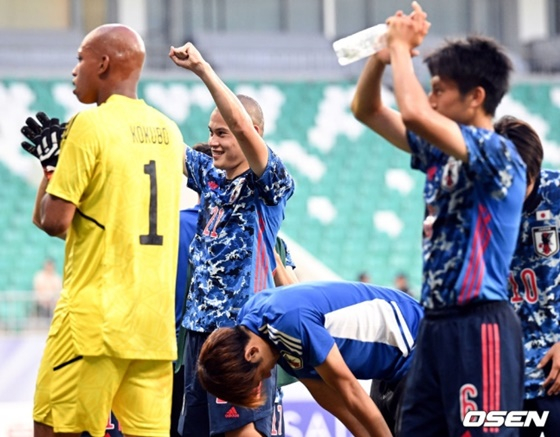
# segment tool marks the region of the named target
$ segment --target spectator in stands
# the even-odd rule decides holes
[[[558,225],[560,221],[560,174],[559,170],[541,169],[543,150],[540,138],[530,125],[514,117],[506,116],[497,121],[494,126],[495,131],[512,140],[527,166],[527,179],[528,183],[517,245],[513,258],[509,280],[511,294],[510,299],[521,321],[523,332],[525,351],[525,397],[523,410],[537,412],[541,415],[548,411],[548,416],[544,427],[539,427],[533,422],[520,430],[521,437],[560,436],[560,329],[558,323],[560,312],[560,285],[558,281],[558,267],[560,260]]]
[[[135,30],[120,24],[98,26],[84,38],[78,51],[78,62],[73,71],[75,94],[80,102],[97,105],[79,113],[69,122],[59,154],[58,136],[51,133],[52,127],[47,125],[33,151],[43,164],[45,176],[38,190],[33,222],[49,235],[66,237],[63,292],[57,305],[38,376],[33,412],[35,437],[50,437],[55,432],[70,436],[78,435],[85,430],[96,436],[105,435],[108,411],[113,410],[125,435],[134,436],[169,435],[172,383],[172,361],[176,359],[173,294],[177,262],[179,213],[184,143],[179,127],[166,116],[137,98],[137,88],[145,57],[145,44]]]
[[[359,273],[357,280],[360,282],[367,283],[371,283],[371,278],[369,274],[370,273],[364,272]]]
[[[395,288],[408,294],[413,297],[413,294],[410,288],[408,280],[408,275],[402,272],[400,272],[395,275],[394,280],[394,286]]]
[[[339,419],[355,436],[390,436],[395,426],[406,375],[411,364],[416,336],[423,310],[415,300],[395,290],[358,282],[324,282],[301,283],[263,291],[251,297],[241,310],[235,327],[220,328],[212,333],[205,342],[199,357],[198,373],[203,385],[213,394],[234,404],[255,408],[265,402],[259,387],[277,363],[288,373],[298,378],[308,389],[319,404]],[[375,379],[379,382],[374,403],[356,379]]]
[[[51,319],[62,288],[62,279],[56,270],[55,261],[51,258],[46,258],[43,265],[43,268],[36,273],[33,278],[34,296],[36,307],[36,313],[38,317]]]
[[[285,206],[294,189],[293,179],[280,159],[266,144],[262,136],[264,132],[264,121],[261,107],[254,99],[243,95],[237,96],[227,87],[201,55],[193,44],[188,43],[179,48],[171,47],[169,55],[175,64],[193,72],[204,82],[217,105],[209,120],[209,142],[212,152],[212,159],[188,148],[185,161],[189,187],[200,193],[201,201],[198,225],[191,247],[193,274],[182,325],[187,329],[185,347],[185,398],[183,422],[180,426],[184,437],[190,436],[203,437],[215,434],[254,436],[277,434],[283,430],[274,427],[274,410],[271,405],[275,399],[276,381],[274,376],[268,379],[262,391],[267,394],[268,403],[259,410],[245,409],[219,401],[202,388],[196,374],[196,361],[203,343],[211,332],[222,326],[233,326],[239,310],[249,297],[265,288],[274,286],[273,273],[276,265],[274,251],[277,234],[284,216]]]
[[[518,233],[526,182],[526,167],[511,142],[493,131],[493,116],[497,106],[508,89],[512,64],[502,48],[493,40],[480,36],[448,41],[425,59],[430,71],[432,88],[428,97],[415,75],[411,57],[428,32],[429,24],[419,4],[414,2],[412,15],[405,15],[400,11],[388,19],[387,46],[369,59],[360,77],[352,104],[352,110],[357,118],[398,148],[412,154],[412,167],[427,174],[424,191],[428,214],[434,217],[424,242],[422,303],[427,310],[417,342],[416,354],[407,382],[407,392],[403,404],[402,436],[482,435],[484,428],[465,428],[463,419],[468,409],[517,411],[522,408],[523,388],[523,359],[522,334],[519,321],[508,301],[507,279]],[[398,111],[382,103],[382,80],[384,67],[390,62]],[[513,435],[513,430],[501,427],[493,435]]]

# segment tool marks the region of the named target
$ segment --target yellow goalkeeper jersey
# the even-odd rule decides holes
[[[76,353],[83,355],[108,355],[122,358],[172,360],[176,358],[174,315],[174,296],[178,247],[179,205],[182,179],[183,141],[179,128],[172,120],[142,101],[114,94],[103,105],[83,111],[72,119],[62,144],[59,162],[47,189],[48,193],[73,203],[77,208],[66,238],[64,274],[64,288],[61,298],[67,307]]]

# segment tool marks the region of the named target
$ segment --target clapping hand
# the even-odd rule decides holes
[[[427,20],[427,15],[422,9],[418,2],[414,1],[412,3],[413,12],[406,16],[402,11],[398,11],[394,16],[390,17],[385,21],[388,26],[388,31],[387,36],[389,45],[394,41],[398,41],[407,45],[412,52],[420,45],[427,34],[431,25]]]

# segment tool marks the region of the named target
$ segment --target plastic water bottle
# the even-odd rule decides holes
[[[337,56],[340,65],[346,65],[372,55],[378,51],[386,47],[386,35],[387,27],[385,23],[381,23],[348,36],[333,42],[333,48]]]

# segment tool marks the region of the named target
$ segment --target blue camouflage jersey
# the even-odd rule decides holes
[[[320,378],[315,368],[323,363],[335,343],[338,347],[345,362],[357,379],[376,379],[397,383],[409,369],[415,346],[415,339],[423,312],[418,302],[403,292],[387,288],[359,282],[324,282],[305,282],[263,291],[252,297],[244,306],[239,314],[238,323],[246,327],[256,334],[273,342],[280,352],[279,365],[290,374],[298,378]]]
[[[531,195],[525,201],[517,247],[512,261],[510,279],[511,302],[520,318],[523,330],[525,355],[525,394],[528,399],[546,396],[546,391],[541,385],[545,378],[544,369],[537,369],[537,364],[554,344],[560,341],[560,329],[558,323],[560,312],[560,256],[558,231],[560,227],[560,171],[542,170],[540,176]]]
[[[421,302],[428,309],[440,309],[452,306],[463,305],[476,301],[508,300],[507,281],[510,261],[514,251],[519,228],[519,223],[526,186],[526,167],[512,143],[495,132],[469,126],[459,125],[468,150],[468,162],[464,163],[442,152],[413,133],[408,131],[408,141],[412,151],[411,167],[427,173],[424,194],[427,215],[424,228],[424,260]]]
[[[220,327],[234,325],[240,308],[252,294],[274,285],[272,273],[276,266],[274,252],[277,234],[284,216],[285,204],[294,192],[294,181],[280,159],[270,148],[267,167],[259,179],[250,169],[232,180],[226,179],[225,171],[215,168],[211,157],[187,147],[186,162],[188,173],[187,186],[200,194],[200,208],[196,233],[190,246],[190,258],[193,265],[193,275],[182,325],[187,329],[199,332],[211,332]]]

